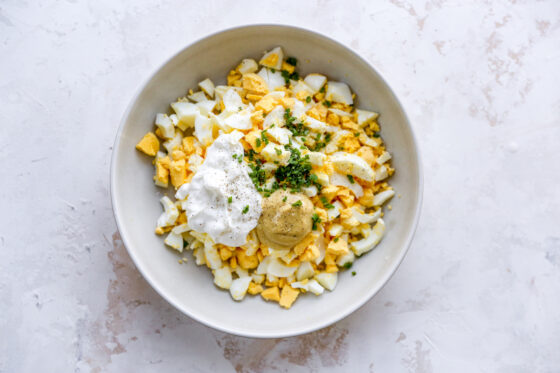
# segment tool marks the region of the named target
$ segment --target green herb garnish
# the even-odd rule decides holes
[[[356,137],[359,137],[361,135],[359,134],[361,133],[358,132],[354,133],[355,138]]]
[[[352,271],[352,276],[355,276],[356,275],[356,271]]]
[[[320,199],[323,205],[326,209],[330,209],[335,208],[333,207],[335,206],[330,203],[329,202],[325,196],[321,196]]]
[[[231,204],[233,200],[232,196],[229,196],[228,199],[228,203]]]
[[[256,146],[257,148],[260,147],[262,143],[260,138],[257,138],[256,141]]]
[[[320,189],[321,185],[316,182],[316,175],[314,179],[311,173],[312,167],[308,155],[302,157],[299,150],[289,145],[284,145],[286,150],[290,151],[290,158],[287,165],[281,166],[276,170],[275,175],[276,179],[283,188],[285,189],[284,185],[291,188],[292,191],[299,192],[301,187],[315,185]]]
[[[321,220],[317,213],[314,213],[312,216],[312,230],[317,230],[317,224],[321,222]]]
[[[303,201],[299,200],[294,203],[292,203],[293,208],[294,207],[298,207],[302,206],[302,202]]]
[[[353,263],[351,262],[346,262],[343,266],[344,268],[348,270],[349,269],[351,268]]]
[[[310,103],[312,99],[311,96],[309,96],[306,98],[306,102],[309,103]]]
[[[286,63],[287,63],[293,66],[296,66],[298,61],[295,57],[289,57],[286,59]]]
[[[290,74],[287,70],[281,70],[282,77],[284,78],[285,82],[285,84],[289,84],[290,82],[290,80],[299,80],[299,75],[298,73],[294,71],[294,72]]]
[[[291,115],[291,112],[289,108],[287,108],[284,113],[284,119],[286,123],[286,128],[292,132],[293,136],[304,136],[308,134],[309,133],[309,129],[305,127],[303,123],[299,122],[296,122],[296,118]]]
[[[324,85],[320,90],[319,92],[321,93],[325,93],[326,89]]]
[[[277,148],[275,148],[275,150],[276,154],[280,156],[281,154],[282,156],[282,150]]]
[[[377,132],[373,134],[374,139],[375,138],[379,138],[380,136],[381,135]]]
[[[243,208],[242,213],[242,214],[246,214],[249,210],[249,206],[247,205]]]
[[[269,141],[269,140],[266,134],[267,130],[263,130],[261,133],[261,140],[266,144],[264,145],[268,145]]]
[[[249,168],[250,166],[251,171],[249,175],[253,182],[256,187],[263,185],[266,180],[266,173],[261,167],[261,163],[257,161],[256,163],[249,163]]]
[[[285,80],[285,84],[289,84],[290,80],[290,73],[286,70],[282,70],[281,72],[282,76],[284,79]]]
[[[354,177],[352,175],[348,174],[347,177],[351,184],[354,184],[355,182]]]
[[[332,106],[332,102],[327,100],[326,99],[323,103],[326,107],[330,107]]]
[[[286,196],[283,198],[283,202],[286,202],[287,200],[287,196]]]
[[[335,243],[339,241],[339,237],[337,237],[333,240]]]
[[[254,160],[254,157],[256,153],[253,149],[250,149],[247,153],[246,151],[246,156],[248,156],[249,160],[252,161]]]

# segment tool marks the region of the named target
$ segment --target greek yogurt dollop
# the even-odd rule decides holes
[[[235,131],[229,134],[221,134],[207,149],[204,163],[200,166],[190,183],[182,185],[176,193],[176,200],[183,200],[183,208],[186,212],[189,228],[198,232],[207,233],[215,242],[234,247],[246,244],[248,233],[256,227],[262,212],[261,204],[262,198],[256,189],[249,175],[249,168],[242,160],[244,150],[239,140],[243,137],[242,133]]]

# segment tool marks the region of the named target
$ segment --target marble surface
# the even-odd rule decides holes
[[[556,1],[448,1],[444,0],[336,1],[323,0],[301,1],[211,1],[0,1],[0,163],[1,169],[0,268],[0,372],[449,372],[560,372],[560,153],[560,3]],[[135,90],[155,68],[184,45],[214,31],[235,25],[266,22],[293,24],[322,32],[356,49],[384,74],[407,108],[420,142],[425,172],[425,202],[419,228],[408,256],[385,288],[363,308],[333,326],[306,336],[261,341],[231,336],[207,328],[181,314],[159,297],[137,272],[119,238],[112,214],[109,195],[109,165],[112,145],[120,118]]]

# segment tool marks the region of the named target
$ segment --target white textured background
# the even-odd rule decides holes
[[[301,1],[45,1],[1,0],[0,13],[0,372],[479,372],[560,372],[560,24],[560,1],[333,1],[325,0]],[[420,143],[425,168],[425,202],[418,231],[408,256],[386,287],[362,309],[331,327],[303,337],[261,341],[227,335],[202,326],[179,313],[159,297],[139,275],[121,244],[112,215],[108,188],[111,148],[121,115],[136,89],[161,62],[190,42],[215,31],[236,25],[267,22],[293,24],[322,32],[357,50],[384,74],[408,110]]]

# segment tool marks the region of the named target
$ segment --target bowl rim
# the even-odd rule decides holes
[[[243,337],[258,338],[279,338],[295,336],[310,333],[327,327],[345,318],[362,307],[374,297],[389,281],[400,266],[410,247],[420,219],[423,200],[424,179],[420,152],[417,139],[405,108],[381,72],[365,59],[361,54],[342,43],[320,32],[297,26],[278,23],[258,23],[230,27],[211,33],[192,41],[158,65],[153,71],[137,88],[123,114],[115,136],[112,151],[110,167],[110,190],[112,210],[120,237],[136,268],[147,282],[159,295],[180,312],[202,324],[219,331]],[[193,45],[197,44],[221,34],[240,29],[258,29],[263,27],[269,27],[291,29],[304,33],[308,33],[336,44],[355,56],[375,72],[386,86],[390,94],[402,111],[411,135],[418,174],[417,202],[414,211],[412,225],[399,256],[394,263],[393,267],[378,285],[374,287],[353,305],[345,310],[326,319],[322,322],[312,326],[289,332],[278,331],[273,333],[267,332],[252,332],[212,322],[184,307],[167,295],[165,291],[145,273],[134,251],[130,249],[126,235],[122,234],[123,230],[117,202],[116,185],[116,165],[122,132],[132,109],[138,98],[147,85],[162,68]]]

